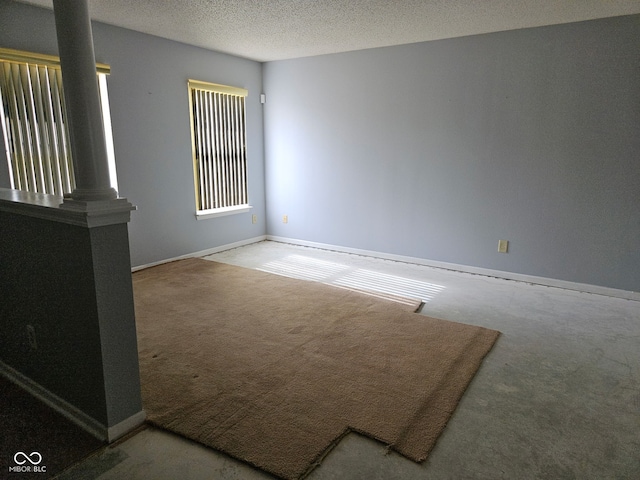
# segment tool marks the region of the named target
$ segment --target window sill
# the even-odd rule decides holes
[[[196,212],[196,220],[204,220],[224,216],[243,213],[248,212],[252,209],[252,205],[241,205],[239,206],[227,207],[215,209],[203,210]]]

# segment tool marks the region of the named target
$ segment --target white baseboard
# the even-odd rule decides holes
[[[146,414],[143,409],[135,414],[107,429],[107,441],[111,443],[135,429],[144,423],[146,419]]]
[[[201,257],[266,240],[341,252],[422,265],[431,267],[510,280],[595,294],[631,300],[640,301],[640,292],[636,292],[600,286],[542,277],[483,268],[400,255],[341,246],[271,235],[265,235],[232,243],[148,264],[133,267],[131,271],[135,271],[169,262],[186,258]]]
[[[266,240],[268,236],[263,235],[261,236],[255,237],[216,247],[167,259],[147,264],[132,267],[132,272],[182,259],[198,257],[202,257],[223,251],[231,249]]]
[[[421,258],[398,255],[321,243],[270,235],[266,235],[266,240],[341,252],[422,265],[437,268],[505,279],[558,288],[638,301],[640,301],[640,292],[636,292],[568,281],[489,269],[430,260]]]
[[[0,360],[0,375],[4,377],[11,382],[16,384],[85,431],[101,441],[105,441],[110,443],[129,432],[143,423],[146,417],[145,412],[141,411],[112,427],[107,427],[65,400],[50,391],[12,367]]]

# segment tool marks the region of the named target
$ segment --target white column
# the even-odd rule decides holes
[[[96,66],[91,25],[87,0],[53,0],[57,38],[62,70],[66,109],[72,149],[76,186],[71,195],[72,199],[80,201],[111,200],[117,198],[117,193],[110,185],[109,172],[96,71]]]

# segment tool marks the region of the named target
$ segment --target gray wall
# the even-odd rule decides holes
[[[394,47],[268,63],[264,66],[266,187],[268,212],[267,231],[272,235],[635,291],[640,291],[640,64],[640,15],[588,22],[506,32]],[[496,253],[499,238],[511,241],[509,254]],[[281,223],[284,213],[290,218],[287,224]]]
[[[636,291],[640,291],[640,182],[640,19],[639,15],[586,22],[261,64],[102,24],[94,24],[96,59],[112,66],[109,86],[120,193],[139,207],[130,224],[131,254],[135,266],[266,234]],[[199,222],[195,220],[186,81],[189,77],[248,88],[249,190],[254,212]],[[0,0],[0,46],[56,54],[55,30],[51,11]],[[263,77],[267,96],[263,150],[261,93]],[[497,254],[497,239],[510,240],[510,253]],[[259,224],[251,225],[251,213],[258,214]],[[280,220],[285,213],[290,217],[287,225]]]
[[[4,362],[106,425],[107,421],[104,382],[101,355],[99,327],[97,321],[91,248],[88,229],[0,212],[0,220],[3,226],[0,241],[0,290],[2,297],[0,304],[0,351]],[[34,328],[37,341],[37,349],[30,348],[26,329],[28,324]]]
[[[0,299],[0,357],[3,362],[77,408],[108,429],[142,411],[139,377],[132,284],[126,223],[88,228],[5,211],[10,202],[0,202]],[[33,328],[37,345],[29,342],[28,328]],[[40,216],[46,207],[34,207],[29,210]]]
[[[265,209],[262,107],[259,100],[262,89],[262,67],[260,63],[213,52],[116,27],[94,23],[93,28],[96,60],[112,66],[108,84],[120,195],[128,198],[139,210],[133,213],[129,229],[133,266],[145,264],[266,234]],[[252,212],[201,221],[195,220],[195,201],[191,152],[187,82],[189,78],[248,88],[247,111],[249,198],[254,208]],[[0,47],[57,55],[57,45],[52,11],[4,0],[0,0]],[[251,214],[258,214],[259,223],[251,224]]]

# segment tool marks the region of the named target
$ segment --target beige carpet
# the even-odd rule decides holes
[[[139,271],[133,275],[142,384],[143,404],[150,422],[224,452],[285,479],[303,478],[342,435],[353,430],[378,440],[410,459],[421,461],[427,457],[480,364],[500,334],[496,331],[431,318],[411,312],[416,308],[330,286],[198,259],[187,259]]]

